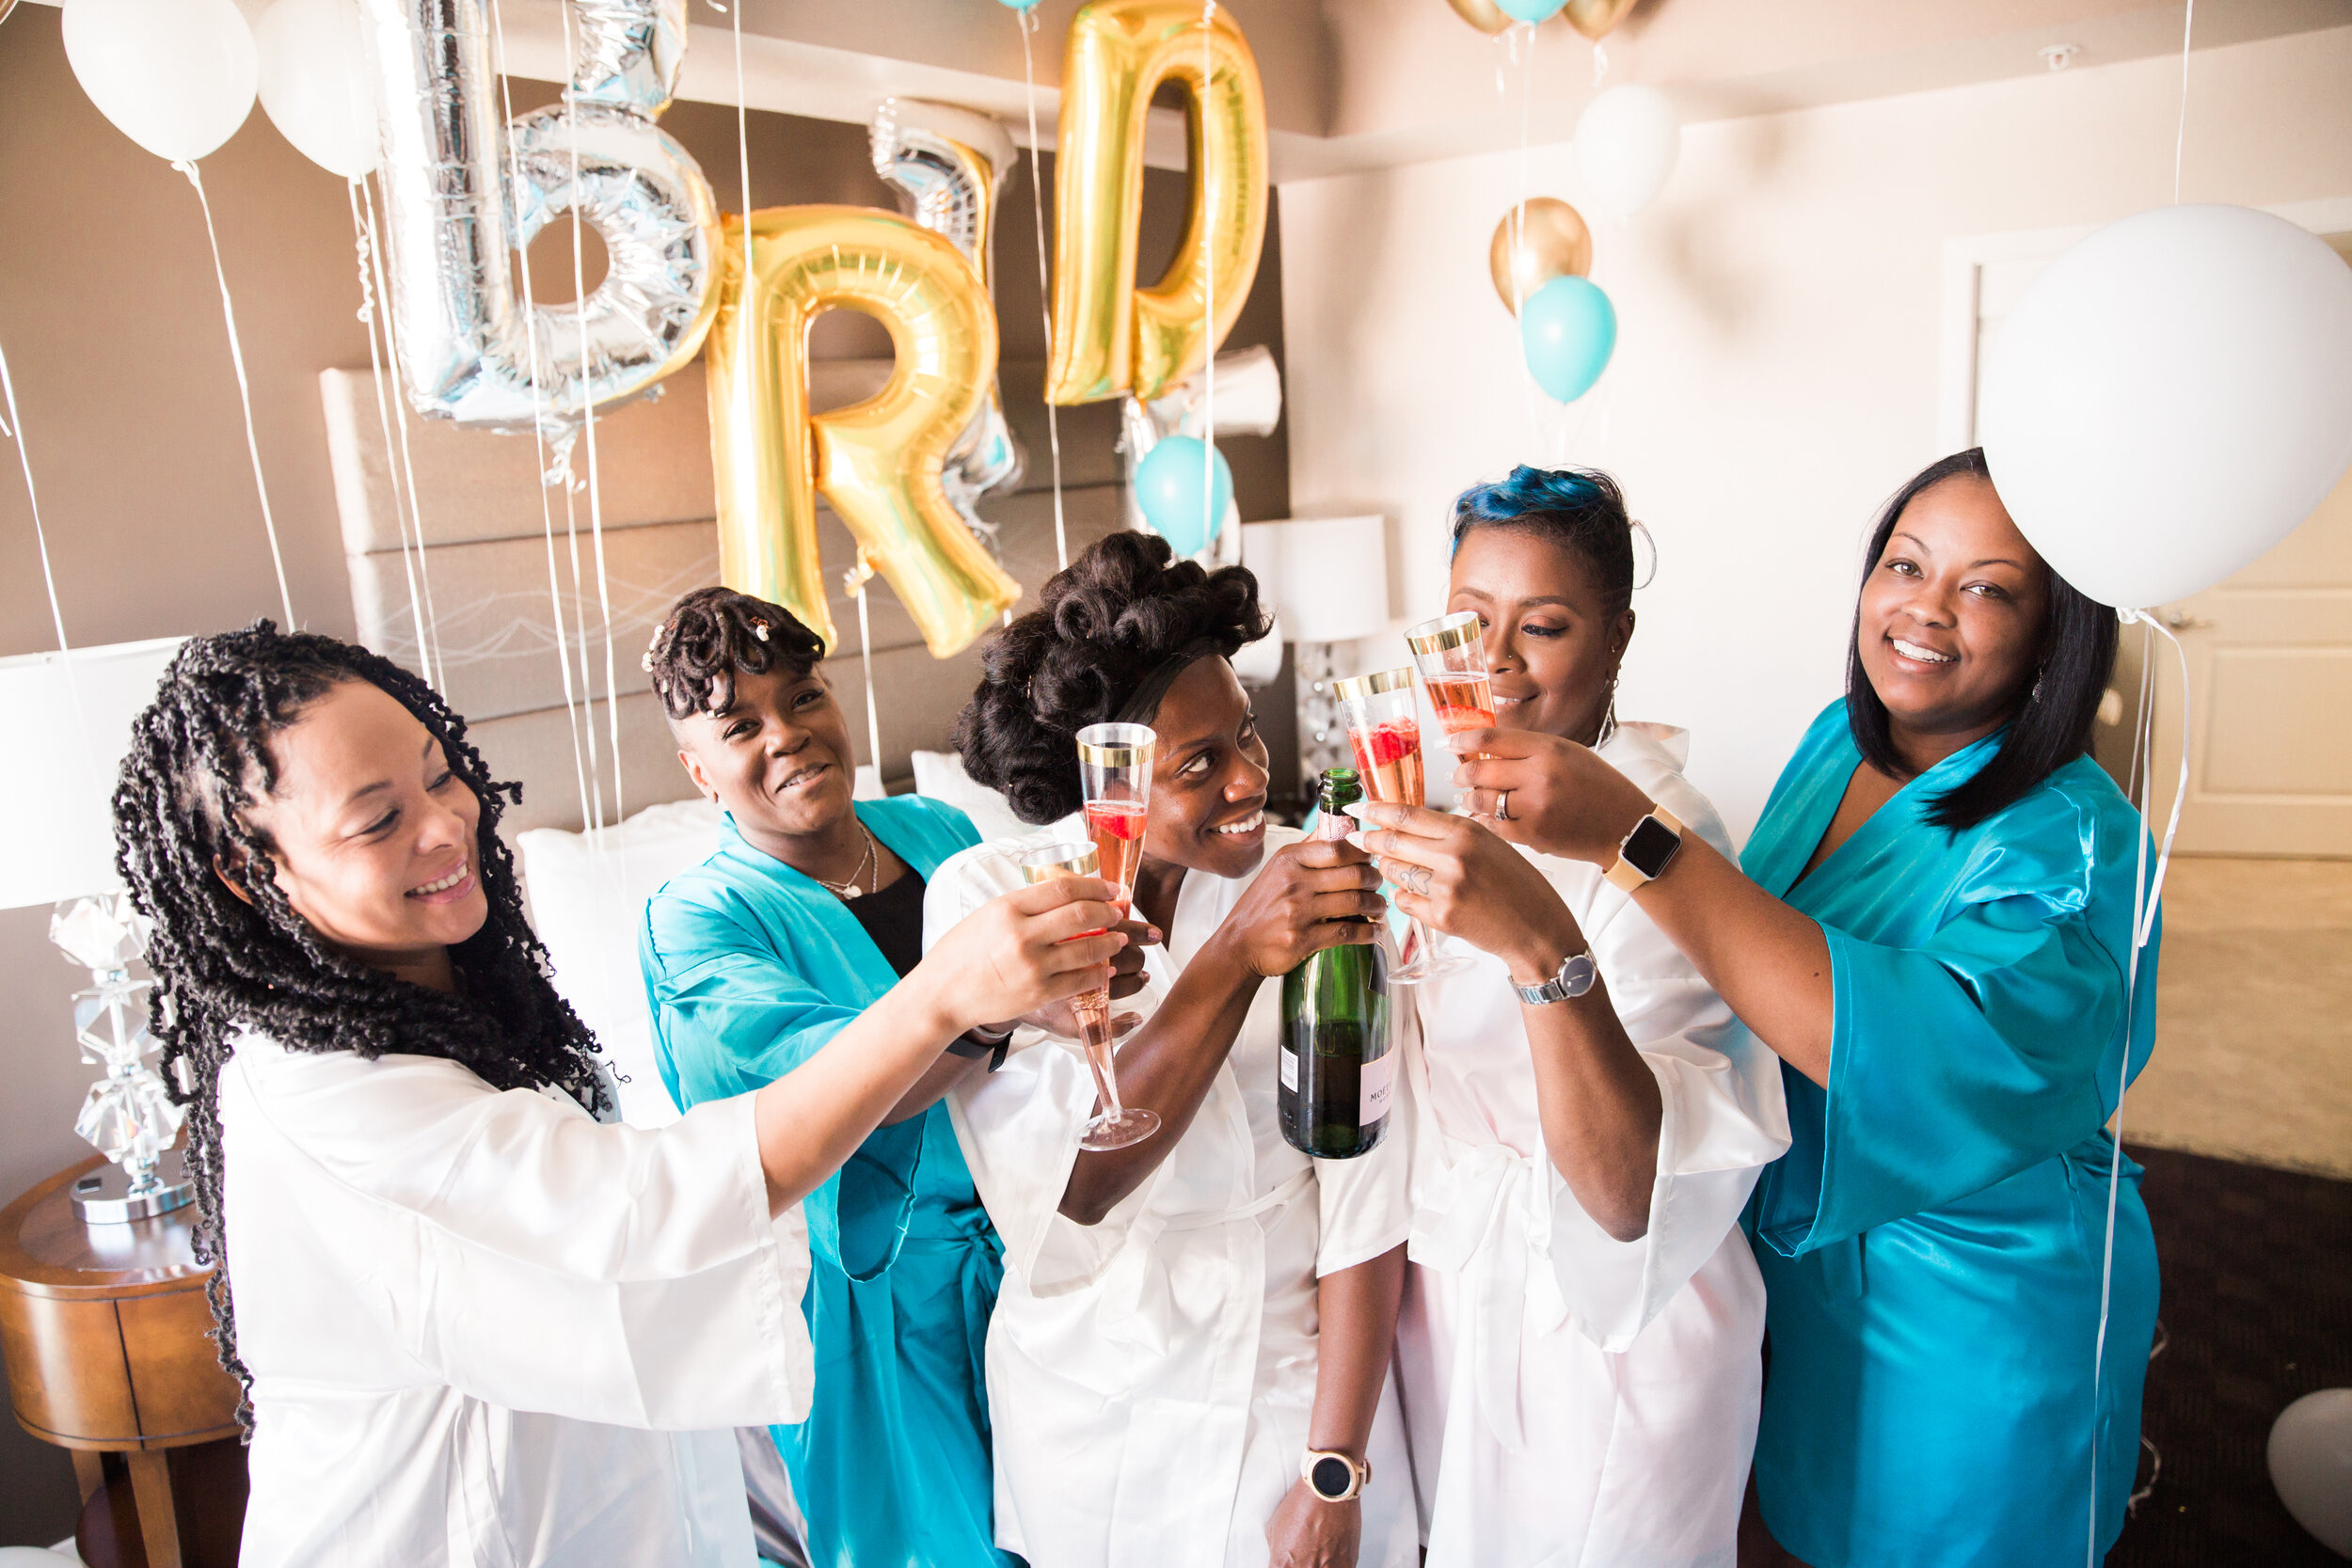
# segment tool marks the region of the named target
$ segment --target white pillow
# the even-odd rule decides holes
[[[554,984],[602,1044],[616,1075],[620,1112],[630,1124],[656,1127],[678,1116],[658,1073],[637,947],[639,928],[647,899],[668,879],[705,862],[718,848],[722,814],[717,804],[697,800],[652,806],[597,835],[552,829],[529,830],[516,835],[532,921],[552,961]]]
[[[972,820],[983,840],[1016,837],[1034,832],[1034,825],[1020,821],[1002,794],[972,781],[956,753],[915,751],[911,753],[917,794],[961,808]]]

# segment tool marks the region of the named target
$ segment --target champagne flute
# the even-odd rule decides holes
[[[1495,725],[1494,698],[1483,647],[1483,619],[1477,611],[1461,611],[1409,627],[1406,637],[1439,723],[1449,736],[1470,730],[1490,728]]]
[[[1088,1122],[1079,1148],[1092,1151],[1117,1149],[1138,1142],[1159,1131],[1161,1120],[1151,1109],[1123,1107],[1118,1096],[1114,1067],[1111,1003],[1107,979],[1101,987],[1072,999],[1080,1027],[1086,1058],[1096,1084],[1101,1110]],[[1099,858],[1093,845],[1066,840],[1033,848],[1021,855],[1019,863],[1025,880],[1033,885],[1058,878],[1101,877]],[[1081,937],[1102,934],[1098,931],[1082,933]]]
[[[1152,776],[1156,734],[1150,726],[1129,723],[1105,723],[1088,726],[1076,734],[1087,830],[1099,856],[1102,879],[1112,884],[1123,915],[1131,903],[1140,861]]]
[[[1414,711],[1412,669],[1401,668],[1338,680],[1333,687],[1345,715],[1350,742],[1366,792],[1375,801],[1419,807],[1425,802],[1425,777],[1419,725]],[[1411,951],[1406,962],[1389,974],[1393,983],[1411,984],[1470,968],[1468,958],[1439,954],[1434,937],[1417,917],[1410,917]]]

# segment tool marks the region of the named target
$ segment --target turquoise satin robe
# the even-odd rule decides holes
[[[840,1172],[803,1200],[814,1264],[803,1304],[815,1349],[816,1388],[808,1420],[772,1429],[808,1527],[811,1560],[821,1568],[951,1568],[1012,1561],[993,1548],[993,1479],[982,1368],[986,1331],[1002,1278],[1001,1243],[982,1209],[943,1101],[916,1118],[872,1132]],[[639,942],[660,1073],[679,1107],[753,1091],[798,1067],[898,980],[878,948],[840,901],[811,879],[745,843],[729,818],[718,852],[705,864],[672,880],[649,901]],[[917,797],[859,801],[854,809],[873,834],[928,879],[947,857],[979,840],[961,811]]]
[[[1954,834],[1924,819],[1931,800],[1989,759],[1998,736],[1961,751],[1906,786],[1801,881],[1860,759],[1841,700],[1818,717],[1778,783],[1741,861],[1750,878],[1821,925],[1830,945],[1836,1009],[1828,1090],[1784,1066],[1793,1147],[1761,1178],[1747,1217],[1769,1294],[1770,1366],[1755,1467],[1763,1516],[1781,1544],[1817,1568],[2076,1568],[2090,1539],[2094,1427],[2100,1553],[2120,1533],[2137,1460],[2141,1394],[2158,1302],[2157,1261],[2134,1164],[2125,1159],[2115,1211],[2113,1292],[2102,1377],[2092,1379],[2113,1144],[2106,1132],[2127,1048],[2135,1075],[2153,1045],[2157,947],[2143,951],[2127,1030],[2125,991],[2140,817],[2088,756],[2067,763],[2001,814]]]

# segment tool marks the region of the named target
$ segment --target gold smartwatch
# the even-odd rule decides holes
[[[1663,808],[1654,806],[1621,842],[1617,858],[1604,872],[1605,879],[1630,895],[1663,873],[1680,848],[1685,829],[1681,822]]]

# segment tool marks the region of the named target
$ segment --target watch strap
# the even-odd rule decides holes
[[[1534,985],[1520,985],[1514,979],[1513,988],[1522,1003],[1538,1006],[1556,1004],[1581,996],[1590,990],[1597,978],[1597,965],[1588,950],[1567,956],[1554,974]]]
[[[1604,879],[1630,895],[1654,879],[1634,866],[1625,856],[1625,847],[1640,830],[1641,822],[1621,841],[1616,860],[1604,871]],[[1642,821],[1654,820],[1672,833],[1679,845],[1687,831],[1681,821],[1661,806],[1654,805]]]

